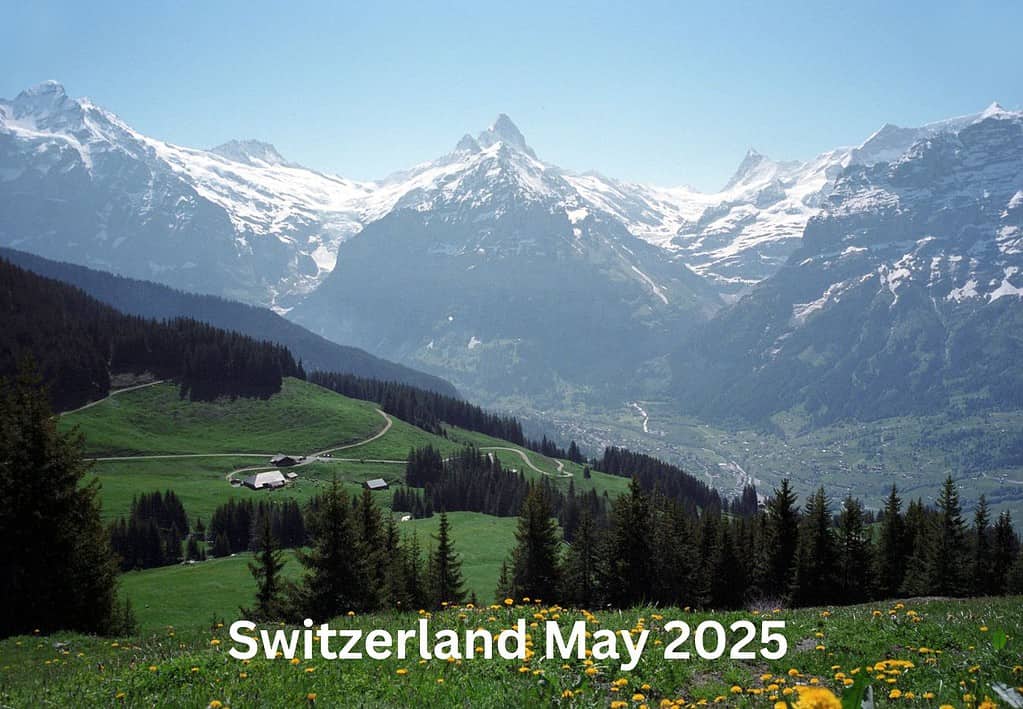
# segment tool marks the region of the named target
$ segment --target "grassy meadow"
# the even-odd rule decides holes
[[[934,599],[841,608],[700,613],[679,609],[640,608],[624,612],[584,612],[544,606],[538,602],[448,609],[430,616],[431,630],[483,627],[496,634],[522,616],[531,624],[527,646],[535,653],[524,662],[500,659],[420,660],[413,649],[410,659],[344,661],[267,659],[234,660],[226,653],[233,643],[210,607],[197,608],[192,615],[166,614],[162,628],[152,624],[140,637],[116,640],[72,635],[14,637],[0,642],[0,706],[60,706],[163,707],[339,706],[606,707],[614,708],[727,706],[732,707],[837,707],[837,699],[870,687],[876,706],[915,707],[958,707],[1005,706],[995,689],[1023,685],[1023,598],[959,601]],[[678,636],[663,629],[668,620],[682,619],[692,627],[710,617],[728,626],[736,620],[784,620],[789,652],[778,660],[697,659],[665,660],[664,647]],[[546,658],[543,623],[554,619],[564,627],[578,619],[586,620],[589,630],[651,631],[642,659],[633,671],[622,672],[618,660]],[[342,616],[331,627],[396,630],[416,627],[417,613]],[[198,594],[233,593],[230,582],[242,580],[237,568],[224,573],[225,586],[176,580],[187,571],[170,569],[153,572]],[[237,615],[228,612],[223,618],[228,625]]]

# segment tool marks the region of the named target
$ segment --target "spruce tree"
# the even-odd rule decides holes
[[[800,530],[795,569],[795,575],[791,590],[791,602],[796,606],[819,605],[833,601],[835,585],[836,551],[835,542],[831,526],[831,513],[827,497],[822,486],[807,502]]]
[[[958,493],[953,479],[949,475],[943,485],[937,501],[937,517],[931,531],[931,540],[928,558],[927,575],[929,592],[936,595],[962,596],[969,594],[970,586],[967,576],[969,571],[966,527],[962,516]]]
[[[512,550],[510,567],[513,597],[519,598],[526,597],[547,599],[553,601],[556,595],[559,577],[559,530],[553,516],[547,488],[539,483],[532,483],[521,508],[515,535],[516,545]]]
[[[746,586],[746,580],[743,566],[736,551],[733,535],[727,520],[722,519],[719,525],[720,530],[712,566],[713,572],[711,577],[710,590],[711,606],[716,609],[731,610],[742,608]]]
[[[861,603],[871,596],[873,581],[871,570],[871,549],[864,522],[864,514],[861,502],[849,495],[843,503],[839,518],[838,535],[838,580],[841,602],[847,604]]]
[[[990,595],[993,591],[993,578],[990,519],[990,515],[986,497],[982,494],[979,499],[975,512],[972,533],[972,558],[970,568],[971,593],[975,596]]]
[[[305,569],[304,576],[295,590],[294,605],[302,614],[315,620],[325,621],[350,610],[358,611],[371,609],[375,606],[376,594],[360,533],[353,516],[353,506],[335,477],[328,491],[321,497],[316,513],[312,515],[309,549],[296,551],[297,558]]]
[[[453,548],[453,542],[450,535],[450,527],[446,512],[441,512],[439,521],[438,534],[435,538],[437,545],[436,549],[431,556],[429,565],[430,583],[432,605],[439,607],[442,603],[457,604],[462,602],[465,597],[464,582],[461,572],[461,559]]]
[[[106,529],[101,522],[97,482],[83,482],[89,466],[82,458],[82,437],[76,432],[63,434],[57,428],[46,393],[32,364],[23,363],[15,381],[0,383],[0,573],[0,637],[39,629],[45,632],[60,629],[100,633],[118,631],[116,593],[117,566]]]
[[[602,554],[601,584],[607,601],[618,607],[628,607],[646,601],[653,585],[653,567],[649,506],[649,500],[641,488],[638,478],[633,477],[628,492],[614,500],[610,516],[610,525],[605,536],[605,542]]]
[[[1014,560],[1019,550],[1019,543],[1012,525],[1011,516],[1008,511],[1003,511],[999,516],[994,528],[993,539],[993,577],[992,581],[993,593],[998,594],[1003,594],[1007,592],[1008,576]]]
[[[404,568],[405,586],[408,603],[410,608],[424,609],[429,603],[427,580],[423,565],[422,549],[419,541],[417,532],[413,531],[411,538],[408,543],[406,552],[404,556]]]
[[[269,514],[264,514],[261,519],[259,540],[257,553],[253,561],[247,565],[256,583],[257,588],[255,606],[250,610],[241,608],[242,617],[252,620],[265,621],[284,619],[285,613],[283,580],[281,576],[281,571],[285,564],[281,557],[281,553],[274,539]]]
[[[511,575],[507,560],[503,560],[499,572],[499,576],[495,590],[495,599],[500,603],[510,598],[513,598],[514,589],[512,584]]]
[[[776,598],[781,596],[787,592],[792,578],[792,571],[799,538],[799,509],[796,503],[796,495],[786,477],[767,503],[767,535],[765,546],[768,559],[764,590],[767,595]]]
[[[585,506],[581,512],[574,536],[565,561],[562,583],[561,597],[563,601],[584,608],[589,607],[596,602],[598,577],[597,532],[589,509]]]
[[[876,557],[875,574],[878,594],[883,598],[891,598],[898,594],[902,586],[906,568],[906,562],[912,550],[908,544],[901,508],[902,502],[898,494],[897,487],[893,484],[885,503],[883,520],[881,526]]]

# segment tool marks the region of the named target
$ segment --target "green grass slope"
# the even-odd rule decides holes
[[[62,428],[78,427],[85,437],[87,454],[94,456],[161,454],[280,452],[304,454],[365,439],[383,428],[385,422],[372,403],[348,399],[315,385],[296,379],[285,379],[281,392],[267,399],[222,399],[212,402],[192,402],[179,397],[177,387],[167,382],[112,397],[90,408],[66,415],[59,420]]]
[[[696,707],[708,704],[731,707],[769,707],[817,686],[840,696],[864,684],[872,685],[876,707],[977,707],[986,696],[997,700],[994,685],[1023,685],[1021,638],[1023,598],[956,600],[936,599],[840,608],[693,614],[677,609],[644,608],[591,614],[530,604],[506,608],[458,608],[432,614],[430,630],[484,627],[495,634],[521,617],[540,626],[528,629],[535,654],[525,662],[475,658],[454,662],[435,659],[420,661],[414,648],[409,659],[347,661],[260,659],[244,662],[230,658],[228,628],[213,624],[197,629],[163,627],[136,639],[115,640],[64,634],[51,638],[27,636],[0,640],[0,706],[247,707],[251,706],[484,707]],[[694,652],[691,660],[666,660],[663,651],[679,634],[664,627],[671,620],[684,620],[692,628],[709,619],[728,627],[738,619],[758,624],[766,618],[784,622],[788,652],[778,659],[731,659],[728,652],[714,661],[697,658],[692,637],[678,649]],[[588,630],[650,631],[643,657],[633,672],[621,672],[619,660],[546,659],[545,620],[555,620],[562,627],[586,618]],[[395,631],[415,627],[417,614],[380,613],[336,619],[333,627]],[[233,594],[233,590],[210,585],[207,594]],[[730,648],[743,633],[727,634]],[[747,650],[760,648],[759,638]]]

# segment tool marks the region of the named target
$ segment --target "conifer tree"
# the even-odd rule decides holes
[[[715,548],[715,557],[713,561],[710,589],[711,604],[715,609],[734,610],[742,607],[746,585],[745,573],[736,550],[730,526],[726,520],[721,520],[719,535]]]
[[[992,581],[993,593],[998,594],[1007,593],[1009,571],[1019,550],[1019,544],[1011,520],[1011,514],[1007,511],[1003,511],[999,516],[994,528],[993,539],[993,577]]]
[[[101,633],[117,631],[116,594],[116,560],[110,547],[108,532],[101,522],[97,483],[83,481],[89,465],[82,458],[82,440],[78,433],[61,433],[56,426],[47,396],[33,365],[24,362],[14,382],[0,382],[0,609],[0,637],[39,629],[45,632],[62,629]]]
[[[641,488],[638,478],[633,477],[628,492],[614,500],[610,517],[610,526],[606,534],[602,560],[601,584],[607,601],[618,607],[627,607],[638,604],[646,600],[653,585],[653,566],[650,527],[649,500]]]
[[[424,609],[429,603],[427,580],[423,565],[422,549],[419,541],[417,532],[413,531],[411,538],[408,543],[405,555],[405,588],[410,608]]]
[[[828,602],[835,586],[836,547],[831,525],[831,513],[828,499],[822,486],[815,494],[808,499],[800,531],[795,568],[795,574],[791,592],[791,600],[794,605],[818,605]]]
[[[598,578],[597,532],[589,508],[583,507],[572,542],[565,561],[561,596],[564,602],[585,608],[596,603]]]
[[[351,610],[359,611],[373,609],[376,599],[370,569],[350,501],[335,478],[327,492],[320,498],[319,507],[311,520],[310,549],[296,551],[297,558],[305,569],[304,576],[295,591],[294,604],[298,611],[307,617],[323,621]]]
[[[559,575],[559,548],[560,542],[557,524],[554,520],[547,489],[541,483],[532,483],[521,508],[515,535],[517,545],[512,549],[510,569],[513,597],[519,598],[524,597],[553,599],[556,595]]]
[[[792,578],[792,570],[799,538],[799,509],[796,503],[796,495],[786,477],[767,503],[767,536],[765,543],[768,556],[767,574],[764,592],[770,596],[779,597],[787,592]]]
[[[716,509],[705,510],[700,518],[697,552],[696,553],[698,561],[693,587],[693,599],[694,605],[707,608],[714,607],[715,575],[718,571],[717,564],[720,551],[719,546],[721,539],[720,528],[723,523],[720,511]]]
[[[692,591],[693,563],[692,533],[681,503],[657,493],[652,503],[652,558],[653,584],[651,590],[651,600],[660,604],[681,606],[696,605],[695,595]]]
[[[513,598],[514,589],[512,585],[511,575],[507,560],[503,560],[501,565],[498,580],[495,589],[495,598],[499,603],[508,598]]]
[[[958,493],[953,479],[948,475],[937,500],[937,517],[931,531],[931,540],[928,558],[928,586],[931,594],[957,596],[967,595],[970,589],[967,575],[969,571],[966,527],[962,516]]]
[[[897,487],[893,484],[885,503],[877,550],[875,575],[878,593],[883,598],[893,598],[901,589],[906,568],[906,561],[913,549],[907,547],[908,542],[901,509],[902,501],[898,494]]]
[[[284,586],[281,571],[285,565],[272,533],[270,517],[264,514],[261,519],[259,545],[257,553],[253,561],[249,562],[248,567],[257,585],[255,606],[251,610],[242,608],[241,613],[244,618],[259,621],[279,620],[285,617]]]
[[[845,499],[839,517],[838,536],[838,582],[841,602],[848,604],[863,602],[870,597],[873,584],[871,569],[871,549],[864,522],[864,514],[862,504],[850,495]]]
[[[430,587],[432,595],[432,605],[439,607],[442,603],[457,604],[462,602],[465,597],[464,582],[461,572],[461,559],[453,548],[453,542],[450,535],[450,527],[446,512],[441,512],[439,521],[438,534],[435,538],[437,546],[430,559]]]
[[[993,589],[993,578],[990,519],[990,515],[986,497],[982,494],[979,499],[975,512],[972,533],[972,558],[970,568],[970,583],[972,595],[979,596],[991,594]]]

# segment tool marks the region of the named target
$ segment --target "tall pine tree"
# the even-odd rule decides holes
[[[89,465],[82,458],[82,442],[79,433],[59,433],[46,395],[33,365],[24,362],[14,382],[0,382],[0,609],[0,637],[39,629],[45,632],[60,629],[102,633],[119,631],[115,607],[117,563],[110,547],[108,533],[101,522],[97,482],[83,482]]]
[[[432,605],[439,607],[442,603],[456,604],[461,603],[465,597],[464,582],[461,572],[461,560],[454,550],[450,532],[450,527],[446,512],[441,512],[439,521],[438,534],[435,539],[437,546],[431,556],[429,566],[429,576],[432,599]]]

